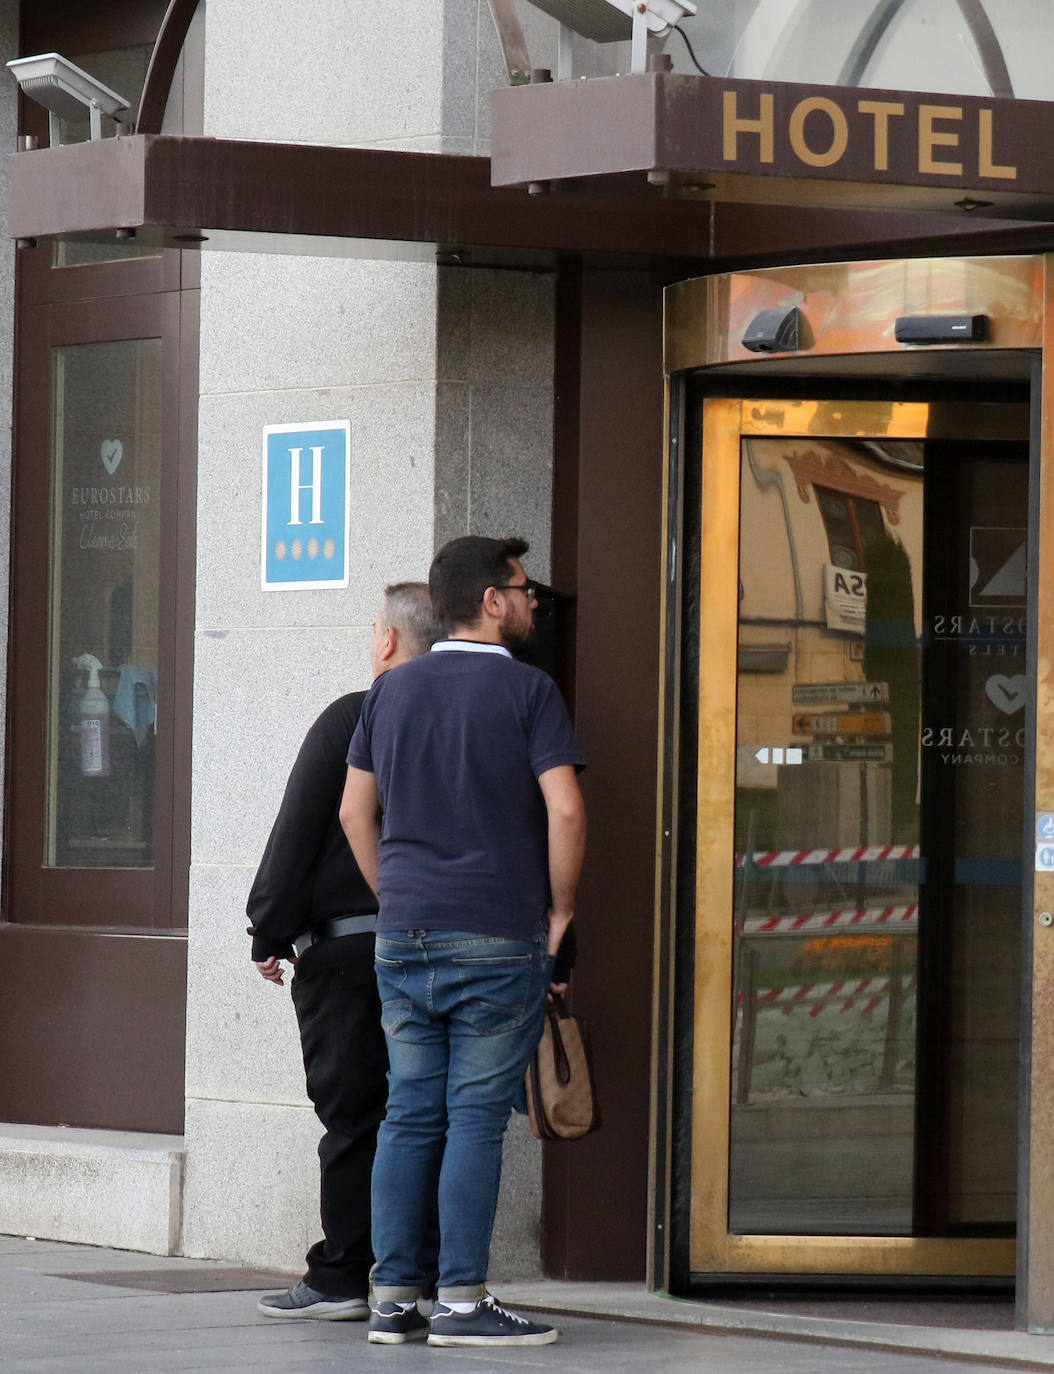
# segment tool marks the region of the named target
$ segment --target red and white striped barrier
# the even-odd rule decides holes
[[[791,916],[747,917],[742,926],[742,934],[748,935],[822,931],[851,928],[859,932],[875,930],[901,930],[918,928],[918,905],[900,905],[895,906],[813,912]]]
[[[791,1015],[798,1006],[807,1006],[811,1017],[815,1017],[833,1003],[841,1001],[838,1011],[845,1012],[853,1008],[862,997],[867,999],[860,1011],[863,1015],[871,1014],[890,995],[892,979],[867,978],[859,981],[845,980],[830,983],[781,988],[770,988],[756,994],[755,1003],[758,1010],[779,1008],[785,1015]],[[917,987],[917,977],[913,976],[906,985],[906,991]],[[743,1002],[744,994],[740,992],[738,1001]]]
[[[790,867],[804,865],[864,862],[919,858],[921,849],[916,845],[889,845],[868,847],[787,851],[767,851],[755,852],[748,857],[753,866],[767,868]],[[748,856],[739,853],[735,857],[735,867],[743,867]]]

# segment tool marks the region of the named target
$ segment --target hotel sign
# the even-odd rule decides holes
[[[1020,178],[1017,164],[996,160],[994,103],[968,105],[948,99],[888,95],[877,100],[870,92],[833,95],[813,93],[779,100],[774,89],[745,92],[727,88],[721,92],[720,165],[726,169],[762,170],[777,163],[777,146],[782,165],[811,170],[837,169],[843,164],[875,175],[894,173],[909,180],[928,176],[961,180],[971,185],[993,181],[1004,187]]]
[[[263,428],[261,584],[262,590],[317,590],[347,588],[349,581],[349,544],[350,420],[273,424]]]
[[[756,81],[731,81],[661,72],[507,88],[493,94],[492,182],[496,185],[554,182],[567,178],[642,173],[667,194],[728,200],[906,209],[982,210],[1037,217],[1054,215],[1054,103]]]

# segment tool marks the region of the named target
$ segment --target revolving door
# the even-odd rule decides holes
[[[667,700],[677,702],[676,758],[667,752],[665,824],[677,842],[665,876],[679,997],[671,1031],[671,1158],[672,1281],[687,1288],[731,1277],[997,1281],[1015,1276],[1019,1216],[1028,1196],[1030,1060],[1035,879],[1030,838],[1037,822],[1035,726],[1038,534],[1041,260],[1014,259],[975,264],[861,264],[686,283],[667,294],[667,345],[671,371]],[[951,314],[954,306],[989,315],[994,348],[905,350],[893,338],[896,317]],[[758,313],[797,310],[803,347],[751,359],[739,343]],[[1032,305],[1005,318],[1013,296]]]

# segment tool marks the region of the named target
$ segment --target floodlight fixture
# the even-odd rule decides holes
[[[536,7],[556,18],[564,28],[601,44],[632,40],[631,72],[645,71],[646,47],[648,38],[664,39],[681,20],[696,13],[698,7],[690,0],[534,0]]]
[[[130,102],[86,72],[58,54],[51,53],[11,60],[6,64],[24,94],[48,110],[50,145],[57,146],[60,142],[60,119],[81,120],[87,108],[92,141],[102,137],[102,115],[114,118],[130,109]]]

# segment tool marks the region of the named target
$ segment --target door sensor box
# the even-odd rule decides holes
[[[907,316],[898,318],[895,322],[895,337],[898,342],[913,344],[974,343],[987,341],[989,334],[989,318],[986,314],[956,315]]]

